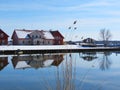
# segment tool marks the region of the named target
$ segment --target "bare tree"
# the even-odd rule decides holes
[[[112,63],[110,57],[108,57],[112,54],[109,52],[104,52],[103,57],[100,62],[100,68],[101,70],[105,70],[109,69]]]
[[[108,46],[109,42],[107,42],[111,39],[112,35],[109,30],[103,29],[101,29],[100,32],[100,37],[104,44],[104,46]]]

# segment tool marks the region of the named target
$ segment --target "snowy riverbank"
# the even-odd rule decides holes
[[[118,47],[82,47],[78,45],[30,45],[32,46],[28,45],[23,45],[25,46],[21,45],[23,46],[18,45],[20,46],[9,45],[7,46],[0,46],[0,54],[17,54],[19,52],[23,54],[28,53],[56,53],[71,52],[81,52],[88,51],[86,52],[97,51],[101,51],[99,52],[104,51],[120,51],[120,48]]]
[[[70,50],[75,49],[73,50],[77,49],[75,50],[84,49],[120,49],[117,47],[82,47],[78,45],[30,45],[32,46],[28,45],[23,45],[25,46],[21,45],[22,46],[18,45],[20,46],[16,45],[9,45],[11,46],[7,45],[9,46],[0,46],[0,51],[11,51],[20,49],[21,50],[61,50],[59,49],[64,50]]]
[[[21,45],[22,46],[18,45],[20,46],[16,45],[13,45],[15,46],[11,45],[9,46],[0,46],[0,51],[4,51],[3,50],[5,51],[18,50],[18,49],[23,50],[58,50],[63,49],[61,50],[66,49],[79,49],[80,47],[81,46],[75,45],[30,45],[32,46],[28,45],[23,45],[25,46]]]

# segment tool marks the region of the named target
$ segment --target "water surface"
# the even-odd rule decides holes
[[[65,53],[45,54],[35,54],[15,55],[0,55],[0,90],[120,90],[120,55],[118,51],[118,53],[112,52],[98,52],[100,53],[94,52],[85,52],[83,53]]]

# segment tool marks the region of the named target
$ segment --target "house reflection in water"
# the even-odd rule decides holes
[[[82,53],[81,59],[82,58],[84,60],[91,61],[98,58],[96,55],[96,52],[86,52]]]
[[[8,62],[8,57],[0,57],[0,71],[6,67],[9,63]]]
[[[58,66],[63,60],[63,55],[62,54],[60,55],[53,55],[49,54],[51,55],[46,54],[46,55],[41,54],[39,55],[31,55],[17,56],[13,56],[12,59],[12,63],[15,69],[19,69],[32,68],[38,69],[39,68],[53,66]]]

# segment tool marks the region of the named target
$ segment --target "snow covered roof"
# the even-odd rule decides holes
[[[44,67],[52,66],[50,65],[52,64],[54,60],[48,60],[44,61]]]
[[[17,34],[18,38],[27,38],[28,34],[29,34],[33,31],[27,30],[15,30],[16,34]]]
[[[58,36],[62,38],[64,38],[62,34],[57,30],[55,31],[50,31],[51,33],[54,37]]]
[[[27,61],[19,61],[15,67],[17,69],[28,68],[32,67],[25,62]]]
[[[43,31],[45,39],[54,39],[53,35],[48,31]]]
[[[1,29],[0,28],[0,33],[4,33],[8,38],[9,36]]]
[[[21,30],[23,29],[19,30],[21,29],[16,29],[15,31],[19,39],[20,38],[28,38],[28,35],[36,31],[40,32],[39,31],[41,32],[42,31],[44,35],[44,38],[47,39],[54,39],[53,35],[48,31],[38,30],[23,30],[25,29]]]

